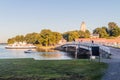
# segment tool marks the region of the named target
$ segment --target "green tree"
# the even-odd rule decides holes
[[[68,41],[73,41],[78,38],[89,38],[90,37],[90,33],[89,30],[87,30],[84,32],[80,30],[81,31],[74,30],[76,31],[70,31],[66,32],[63,34],[63,38],[67,40]]]
[[[40,33],[41,39],[39,41],[43,44],[41,45],[48,46],[55,45],[56,44],[62,39],[62,35],[60,33],[56,32],[52,32],[51,30],[47,29],[43,29]]]
[[[84,32],[80,30],[78,33],[79,33],[79,38],[85,38],[85,36]]]
[[[73,31],[69,32],[68,36],[68,40],[71,41],[73,41],[77,38],[79,38],[79,35],[77,31]]]
[[[42,45],[48,46],[51,45],[53,39],[52,38],[53,34],[52,36],[52,31],[48,29],[44,29],[40,32],[42,40],[40,41],[42,41]]]
[[[107,33],[109,36],[109,31],[107,27],[103,26],[102,29],[104,29]]]
[[[18,42],[23,42],[24,40],[24,36],[22,35],[18,35],[15,37],[15,41]]]
[[[109,22],[108,25],[109,31],[109,35],[112,36],[116,37],[120,35],[119,33],[119,29],[118,25],[114,22]]]
[[[91,31],[87,30],[85,32],[85,38],[90,38],[90,32]]]
[[[68,41],[73,41],[77,38],[79,38],[79,34],[78,31],[67,31],[69,32],[66,32],[63,34],[63,38],[67,40]]]
[[[100,39],[101,38],[105,38],[109,36],[108,35],[105,29],[101,28],[96,28],[93,32],[93,34],[99,34]]]
[[[55,39],[54,42],[55,44],[59,44],[58,43],[62,38],[62,37],[61,33],[55,32],[53,32],[54,38]]]
[[[115,27],[119,27],[118,26],[115,22],[109,22],[108,25],[109,30],[111,30],[115,28]]]
[[[35,33],[29,33],[25,35],[25,40],[27,43],[38,44],[39,44],[38,38],[39,40],[39,34],[34,32]]]
[[[56,44],[62,39],[62,35],[58,32],[52,32],[52,31],[48,29],[44,29],[39,33],[34,33],[36,32],[26,34],[25,37],[22,35],[18,35],[15,37],[8,39],[8,43],[10,44],[16,42],[21,42],[26,41],[27,43],[38,44],[45,46],[55,45]]]
[[[66,32],[62,34],[63,38],[68,41],[70,40],[68,40],[69,32]]]
[[[116,27],[112,29],[111,32],[111,36],[118,37],[120,34],[120,28],[118,27]]]
[[[7,40],[8,44],[13,44],[15,42],[15,38],[11,38]]]
[[[80,30],[78,33],[79,33],[79,38],[89,38],[90,37],[90,33],[89,30],[87,30],[84,32]]]

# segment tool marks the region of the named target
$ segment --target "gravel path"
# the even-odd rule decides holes
[[[103,59],[102,62],[108,63],[108,68],[105,74],[102,79],[103,80],[120,80],[120,49],[112,48],[110,46],[110,50],[112,55],[111,58],[113,59]]]

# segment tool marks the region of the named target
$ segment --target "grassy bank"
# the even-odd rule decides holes
[[[40,60],[36,61],[38,60],[28,59],[9,59],[11,60],[5,59],[6,60],[2,59],[4,60],[0,60],[0,80],[100,80],[100,78],[102,75],[106,67],[106,64],[103,63],[91,62],[87,60],[53,60],[49,61],[45,60],[46,61],[42,60]]]

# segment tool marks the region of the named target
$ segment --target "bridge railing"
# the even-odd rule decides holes
[[[101,44],[100,49],[108,53],[110,53],[110,49],[108,47],[104,46],[103,47]]]
[[[84,42],[80,43],[81,42],[69,42],[65,44],[64,47],[70,46],[78,48],[82,48],[87,50],[91,50],[89,51],[93,50],[91,48],[95,46],[99,46],[96,44]]]
[[[102,44],[98,44],[87,42],[69,42],[65,45],[74,46],[72,45],[77,46],[80,48],[83,48],[89,50],[91,50],[91,47],[98,46],[99,46],[100,49],[109,54],[110,54],[110,50],[109,47],[101,45]]]

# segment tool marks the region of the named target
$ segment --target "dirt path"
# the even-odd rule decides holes
[[[112,55],[111,58],[113,59],[106,59],[102,60],[103,62],[108,63],[109,66],[104,76],[103,76],[102,80],[120,80],[120,49],[112,48],[110,46],[110,50]]]

